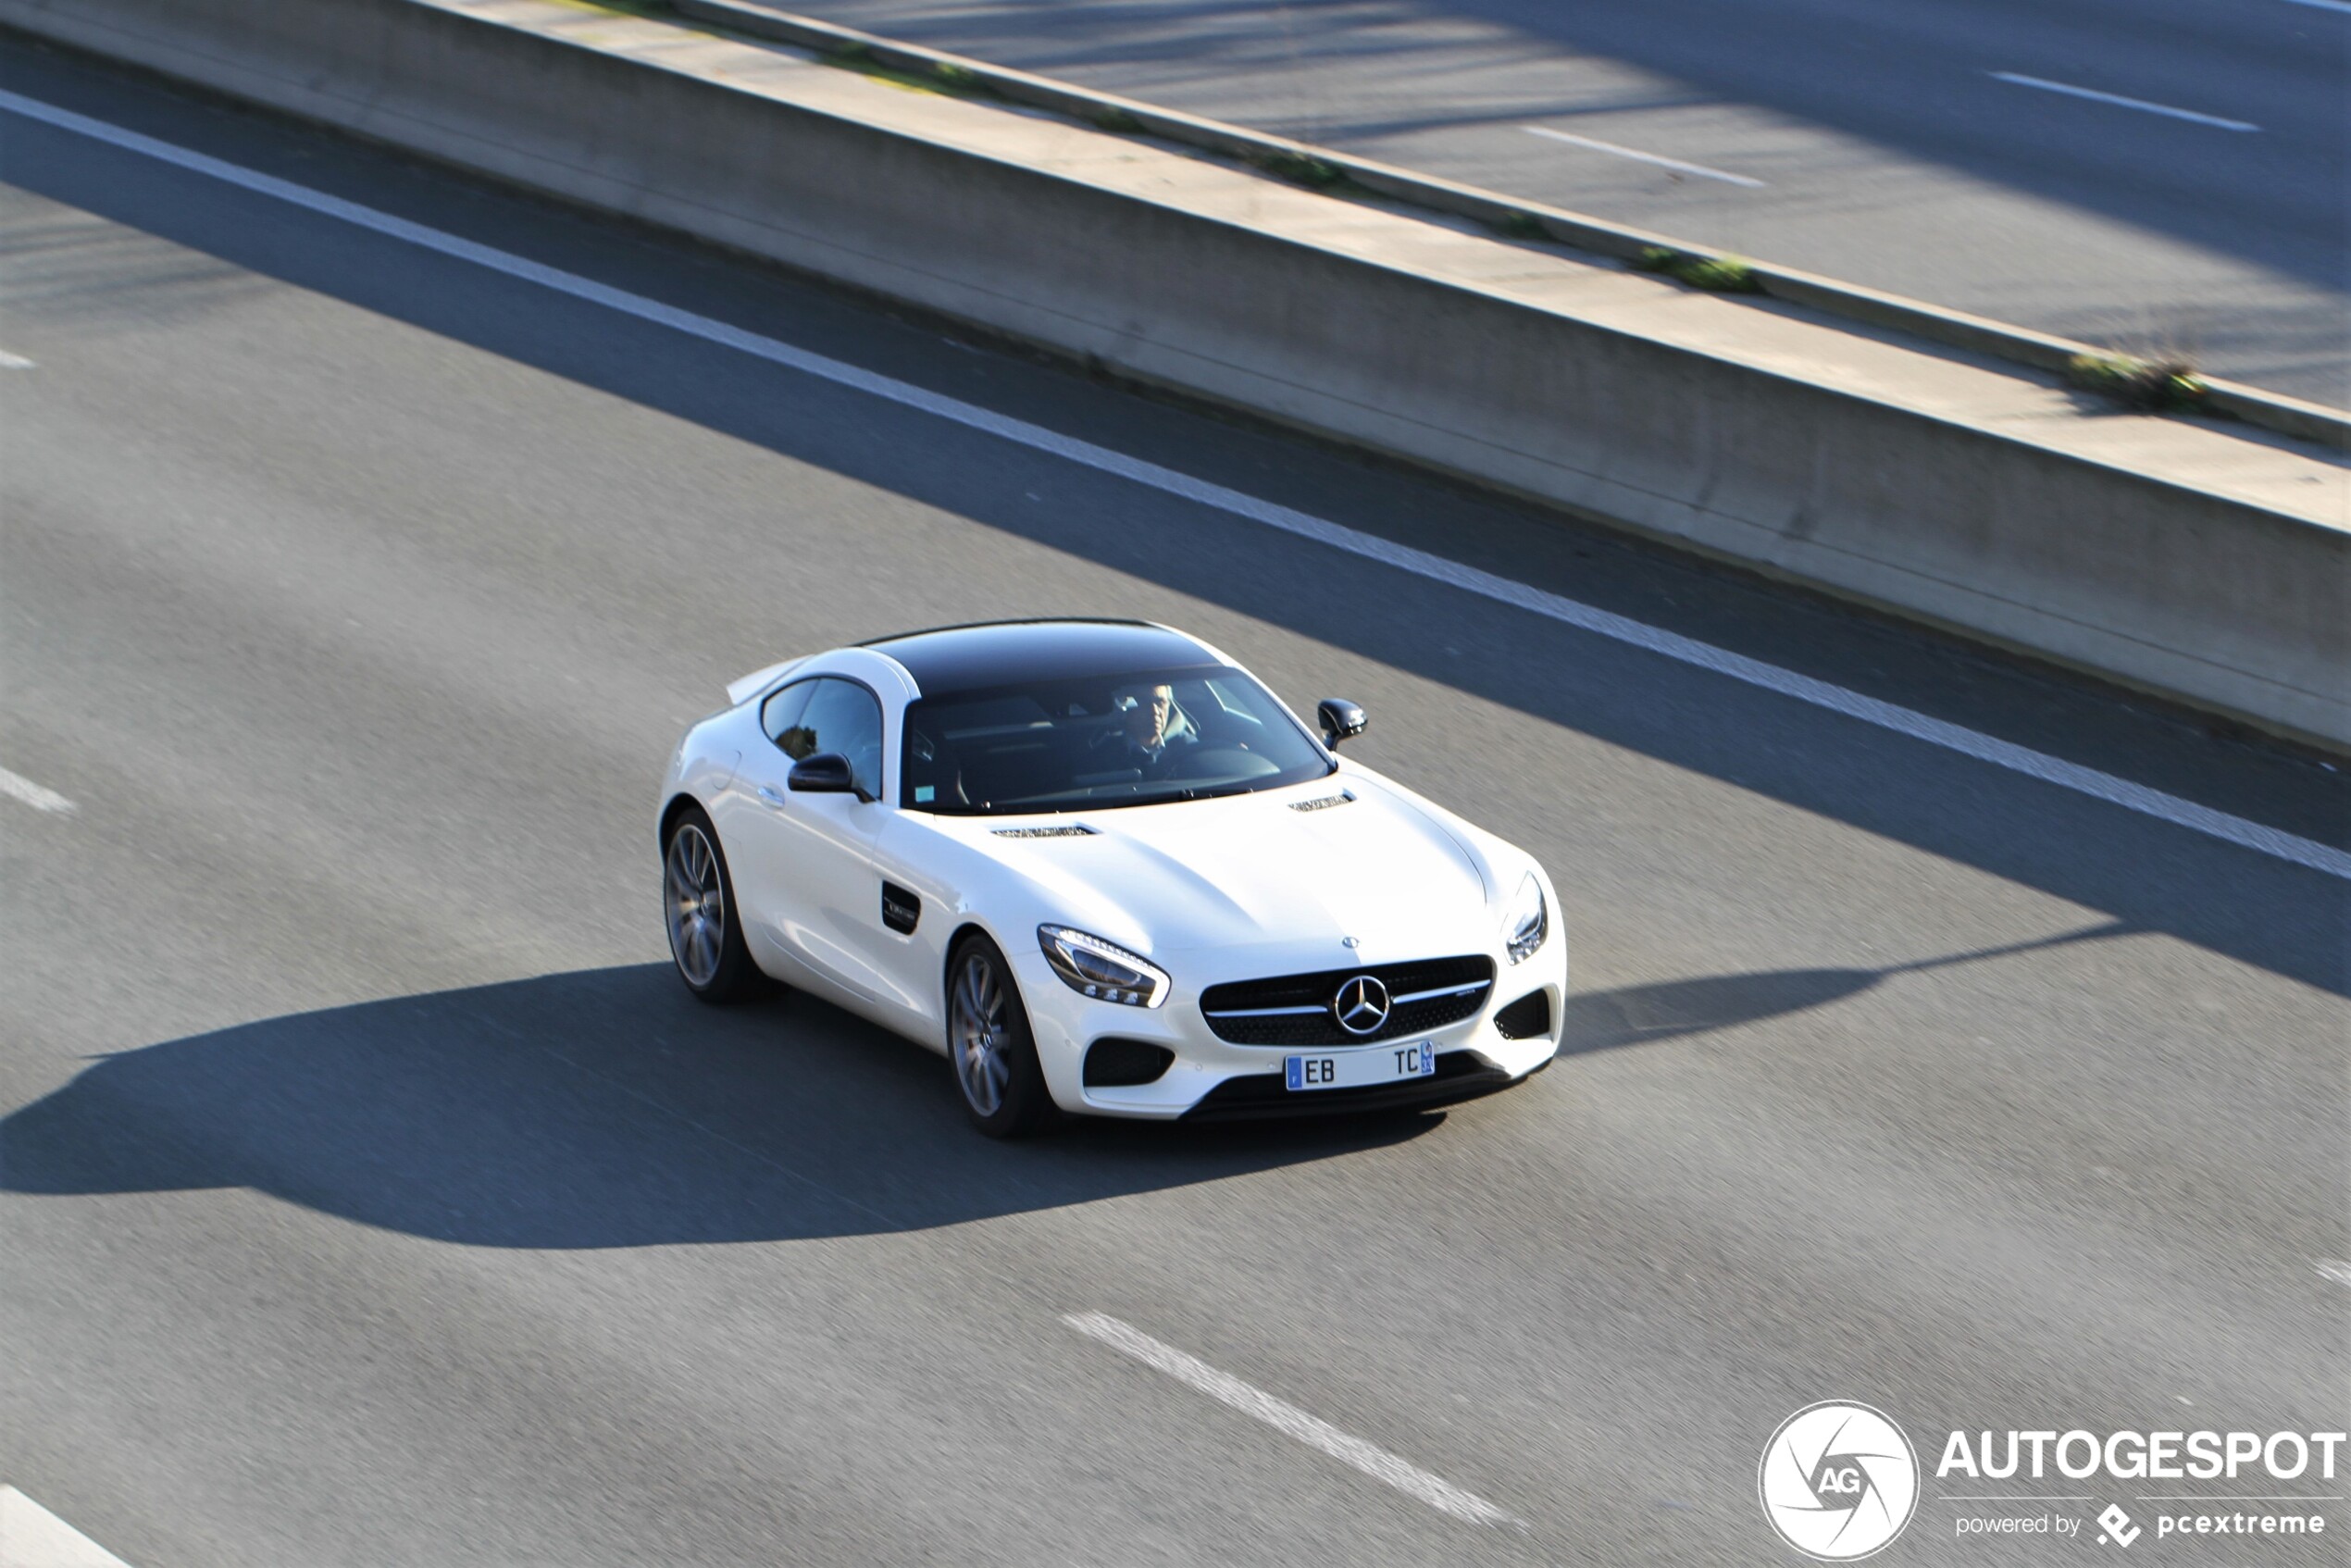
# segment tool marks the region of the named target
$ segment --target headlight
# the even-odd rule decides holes
[[[1045,925],[1039,927],[1039,947],[1057,975],[1069,986],[1086,996],[1127,1005],[1155,1007],[1163,1002],[1172,983],[1166,974],[1139,956],[1090,934],[1060,926]]]
[[[1548,908],[1539,884],[1533,872],[1528,872],[1506,912],[1502,926],[1508,957],[1512,964],[1524,962],[1542,946],[1548,937]]]

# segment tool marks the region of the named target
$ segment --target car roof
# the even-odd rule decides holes
[[[1041,619],[975,624],[904,633],[859,644],[899,662],[926,698],[1039,681],[1223,665],[1211,649],[1182,633],[1150,623],[1119,620]]]

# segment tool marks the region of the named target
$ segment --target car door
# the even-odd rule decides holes
[[[782,955],[785,968],[801,968],[858,998],[877,1002],[886,986],[875,964],[875,937],[880,924],[881,881],[874,858],[874,843],[889,808],[881,802],[882,716],[877,697],[861,683],[827,675],[793,683],[771,696],[762,706],[762,727],[770,743],[746,755],[730,791],[728,817],[718,824],[741,902],[746,934],[754,943]],[[824,752],[846,756],[864,794],[791,791],[788,780],[793,764]]]

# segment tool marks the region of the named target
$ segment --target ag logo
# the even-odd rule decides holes
[[[1909,1522],[1918,1498],[1919,1468],[1909,1440],[1887,1416],[1865,1405],[1826,1400],[1803,1409],[1782,1424],[1767,1444],[1759,1474],[1759,1490],[1765,1514],[1781,1537],[1795,1549],[1821,1561],[1844,1562],[1870,1556],[1894,1540]]]

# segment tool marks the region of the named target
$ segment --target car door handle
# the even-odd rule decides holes
[[[771,784],[761,784],[758,789],[757,792],[760,799],[771,806],[777,808],[783,808],[788,804],[786,793]]]

